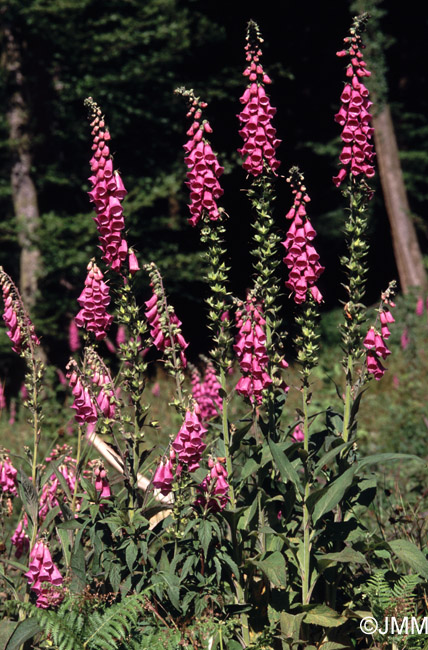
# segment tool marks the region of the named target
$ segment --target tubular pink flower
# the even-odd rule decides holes
[[[11,538],[11,543],[16,547],[15,556],[18,559],[25,553],[27,552],[29,548],[30,542],[29,538],[24,528],[24,522],[25,521],[21,520],[16,528],[14,533]]]
[[[188,98],[190,106],[186,117],[192,118],[192,124],[186,133],[190,138],[183,147],[186,153],[184,160],[188,168],[186,183],[190,192],[190,204],[188,205],[191,215],[188,222],[195,227],[205,214],[211,220],[215,221],[220,217],[221,211],[217,204],[217,200],[222,196],[224,192],[218,180],[225,169],[218,163],[216,155],[213,151],[207,137],[212,131],[208,121],[202,118],[202,110],[207,107],[207,103],[199,100],[192,91],[180,88],[175,91]]]
[[[199,407],[202,421],[205,422],[216,416],[222,412],[223,404],[220,394],[221,386],[217,378],[214,366],[210,360],[206,364],[203,380],[198,370],[194,368],[191,376],[192,390],[192,394]]]
[[[0,463],[0,489],[9,496],[17,496],[17,486],[16,481],[17,471],[11,462],[9,456],[4,456]]]
[[[75,419],[79,425],[88,424],[97,422],[98,418],[96,407],[91,398],[88,388],[82,385],[81,381],[75,370],[69,370],[67,377],[69,380],[69,384],[72,389],[72,393],[74,397],[74,401],[71,408],[75,409]]]
[[[89,178],[93,189],[89,192],[90,201],[94,203],[96,214],[94,218],[98,230],[103,259],[113,270],[120,272],[123,263],[127,258],[129,271],[132,275],[140,268],[134,251],[128,249],[127,241],[123,238],[122,233],[125,226],[121,202],[125,197],[127,193],[119,173],[113,169],[113,163],[107,143],[111,138],[100,109],[90,97],[84,102],[91,111],[92,119],[93,155],[90,161],[92,174]]]
[[[355,177],[363,173],[368,179],[374,176],[375,171],[372,163],[375,155],[371,141],[373,134],[371,123],[372,115],[368,112],[372,103],[369,99],[369,92],[362,80],[372,74],[367,69],[366,64],[363,60],[362,49],[364,49],[360,33],[360,27],[355,25],[351,31],[351,36],[344,39],[347,49],[337,53],[338,57],[350,56],[350,62],[347,68],[346,75],[348,80],[340,97],[342,104],[340,110],[335,116],[335,120],[343,127],[341,137],[344,143],[339,159],[342,165],[337,176],[332,179],[338,188],[349,173]]]
[[[73,353],[79,350],[81,346],[79,338],[79,332],[76,323],[74,319],[70,321],[68,333],[69,335],[68,341],[69,339],[69,347],[71,352]]]
[[[325,269],[319,262],[319,256],[311,243],[317,234],[311,224],[306,212],[306,205],[310,200],[304,184],[304,177],[297,168],[293,167],[287,180],[290,184],[294,198],[293,206],[286,215],[286,219],[291,219],[292,223],[282,244],[285,248],[287,254],[283,259],[289,270],[289,279],[284,284],[294,295],[295,302],[299,304],[305,302],[309,291],[316,302],[320,303],[323,298],[321,293],[315,284]]]
[[[45,609],[59,604],[63,599],[63,594],[55,587],[60,587],[63,583],[63,579],[57,567],[53,562],[50,552],[46,544],[42,541],[37,541],[30,554],[29,569],[25,575],[31,588],[37,595],[36,607]]]
[[[6,408],[6,401],[4,391],[4,386],[2,382],[0,380],[0,411]]]
[[[295,442],[302,442],[304,439],[304,433],[299,424],[295,427],[295,428],[293,432],[292,437],[293,438]]]
[[[217,458],[215,462],[211,457],[208,462],[210,471],[206,477],[197,488],[199,493],[193,505],[215,512],[222,510],[226,507],[229,499],[228,495],[229,487],[227,480],[228,476],[227,471],[223,464],[224,459]]]
[[[110,327],[113,317],[107,313],[106,308],[110,304],[109,287],[103,280],[104,276],[93,260],[91,260],[87,267],[88,273],[85,283],[85,288],[77,300],[82,308],[75,318],[75,322],[78,327],[84,327],[89,331],[94,332],[96,339],[101,340],[106,337],[106,330]]]
[[[203,441],[207,429],[202,425],[200,412],[197,404],[192,410],[188,410],[185,415],[184,421],[171,446],[169,457],[168,461],[161,461],[153,477],[153,484],[155,488],[160,490],[163,495],[170,494],[174,480],[181,475],[183,469],[192,472],[199,468],[199,464],[206,445]]]
[[[281,163],[275,157],[276,150],[281,141],[276,138],[276,130],[270,123],[277,110],[271,106],[269,98],[266,94],[264,86],[271,83],[270,78],[264,72],[260,61],[261,51],[260,46],[263,41],[256,23],[250,21],[248,25],[245,48],[248,65],[243,74],[249,78],[249,84],[239,101],[245,106],[238,116],[242,126],[239,133],[244,142],[243,147],[237,151],[244,158],[243,168],[255,177],[259,176],[265,167],[275,173]]]
[[[2,291],[5,310],[3,315],[3,319],[7,328],[7,335],[13,343],[12,350],[19,354],[29,347],[30,340],[36,345],[40,345],[40,341],[37,336],[33,325],[25,309],[20,295],[16,287],[9,276],[8,276],[0,265],[0,284]]]
[[[184,352],[189,345],[185,340],[181,332],[181,322],[173,311],[165,309],[164,301],[154,291],[150,300],[145,302],[147,309],[145,313],[150,329],[150,334],[153,340],[153,344],[158,350],[163,352],[169,349],[176,347],[180,350],[180,356],[183,367],[187,367],[187,361]]]
[[[367,371],[374,376],[376,380],[380,380],[385,373],[386,369],[378,359],[386,359],[391,353],[385,343],[384,339],[389,337],[390,333],[387,325],[395,321],[388,307],[394,307],[395,305],[390,298],[391,288],[382,294],[381,300],[381,304],[379,312],[379,317],[381,324],[381,334],[372,325],[369,330],[363,342],[367,350]],[[408,345],[407,334],[404,340],[404,331],[401,339],[403,349]]]
[[[268,366],[268,357],[266,348],[265,319],[263,318],[261,305],[256,303],[255,298],[248,297],[246,303],[241,305],[236,314],[238,334],[234,347],[243,375],[234,389],[252,402],[261,403],[263,398],[263,391],[272,384],[272,379],[267,372]]]
[[[109,499],[112,494],[109,482],[106,471],[103,465],[99,464],[94,470],[95,478],[95,488],[99,494],[100,499]]]

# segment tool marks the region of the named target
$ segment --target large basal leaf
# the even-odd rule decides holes
[[[407,540],[394,540],[389,542],[389,546],[394,553],[405,563],[409,565],[412,569],[425,578],[428,578],[428,561],[422,551],[411,542]]]
[[[334,553],[319,554],[315,556],[320,570],[323,570],[333,564],[340,563],[356,563],[363,564],[366,560],[365,556],[361,553],[349,547],[345,547],[342,551]]]
[[[277,587],[285,587],[287,582],[286,564],[284,555],[278,551],[275,551],[261,560],[254,563],[266,576],[273,585]]]
[[[18,624],[4,647],[4,650],[19,650],[22,645],[28,640],[34,637],[40,630],[39,624],[36,619],[32,618],[28,618]]]
[[[343,624],[347,621],[346,617],[342,616],[337,612],[326,605],[316,605],[307,612],[304,618],[304,622],[309,624],[318,625],[324,627],[337,627]]]
[[[356,463],[358,470],[361,469],[367,465],[374,464],[379,464],[387,462],[396,461],[411,461],[409,460],[417,461],[421,463],[425,463],[425,460],[417,456],[411,454],[393,453],[381,453],[377,454],[374,454],[360,460]]]
[[[297,497],[301,500],[301,482],[297,473],[294,467],[287,457],[280,445],[269,439],[269,447],[271,451],[273,459],[281,475],[282,480],[285,482],[291,481],[295,485]]]
[[[340,501],[343,497],[346,491],[352,484],[356,469],[356,465],[353,465],[334,481],[330,484],[325,492],[317,502],[314,508],[312,518],[314,524],[326,513],[332,510]]]

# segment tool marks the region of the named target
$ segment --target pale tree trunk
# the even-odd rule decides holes
[[[389,107],[386,103],[373,119],[377,160],[386,208],[391,228],[394,253],[399,275],[402,292],[407,294],[411,287],[418,287],[423,290],[427,290],[427,275],[424,267],[422,255],[411,215],[402,173],[395,133]]]
[[[11,181],[13,204],[18,226],[18,241],[21,249],[20,260],[20,290],[26,307],[30,312],[35,303],[40,269],[40,254],[37,244],[37,234],[39,223],[39,213],[36,189],[31,176],[31,167],[32,161],[29,130],[29,111],[25,96],[25,82],[22,70],[20,45],[17,41],[13,32],[8,26],[3,26],[2,35],[3,39],[2,66],[6,72],[8,84],[11,89],[7,113],[10,137],[10,148],[12,156]]]

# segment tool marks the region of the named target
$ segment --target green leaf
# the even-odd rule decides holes
[[[306,614],[304,618],[304,622],[309,624],[318,625],[325,627],[337,627],[343,624],[347,621],[346,617],[342,616],[337,612],[326,605],[314,605]]]
[[[292,639],[296,643],[300,638],[300,632],[301,624],[306,613],[301,613],[294,615],[283,611],[280,615],[281,636],[286,639]]]
[[[20,497],[27,513],[34,525],[37,525],[38,511],[38,496],[35,487],[30,479],[26,476],[21,467],[19,474],[19,478],[18,485]]]
[[[135,543],[131,541],[128,545],[127,545],[125,554],[126,560],[127,565],[130,572],[131,570],[132,573],[134,563],[137,557],[138,553],[138,549]]]
[[[426,463],[425,460],[417,456],[411,454],[395,453],[381,453],[375,454],[359,460],[356,464],[358,471],[367,465],[374,464],[378,464],[386,462],[395,461],[408,461],[412,460],[417,461],[421,463]]]
[[[208,552],[208,548],[212,538],[212,527],[209,521],[203,519],[198,526],[198,537],[202,547],[205,557]]]
[[[288,459],[286,455],[282,449],[280,444],[269,439],[269,446],[275,463],[281,475],[281,477],[285,482],[290,481],[295,485],[297,492],[297,496],[301,501],[301,496],[300,492],[301,488],[301,482],[295,469]]]
[[[4,649],[5,650],[19,650],[22,645],[28,640],[34,637],[34,635],[40,632],[40,628],[38,623],[35,618],[28,618],[18,624],[9,639]]]
[[[279,551],[275,551],[261,560],[254,563],[266,576],[275,587],[285,587],[287,583],[286,564],[284,555]]]
[[[315,466],[313,476],[316,477],[320,472],[324,466],[329,464],[329,462],[344,450],[352,446],[353,442],[349,442],[340,444],[327,452],[323,455]]]
[[[70,590],[74,593],[82,593],[86,585],[86,580],[85,559],[83,547],[80,543],[76,542],[71,554],[70,561],[71,573],[72,577],[70,585]],[[117,587],[116,591],[118,591]]]
[[[64,556],[65,562],[67,567],[70,567],[71,557],[71,548],[72,540],[70,532],[59,527],[56,527],[56,529],[61,545]]]
[[[388,543],[390,548],[400,559],[420,575],[428,579],[428,561],[422,551],[411,542],[407,540],[394,540]]]
[[[326,513],[332,510],[340,501],[343,497],[346,491],[352,483],[356,469],[355,464],[349,468],[340,476],[328,486],[326,491],[320,498],[315,505],[312,518],[314,524]]]
[[[361,553],[349,547],[345,547],[342,551],[334,553],[319,554],[315,556],[320,569],[323,570],[329,566],[338,562],[347,563],[359,563],[361,564],[366,562],[365,556]]]

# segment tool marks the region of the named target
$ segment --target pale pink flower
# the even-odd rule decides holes
[[[422,316],[424,312],[424,301],[422,297],[420,296],[419,296],[417,301],[416,308],[416,313],[418,316]]]
[[[0,380],[0,411],[6,408],[6,402],[4,390],[4,385]]]

